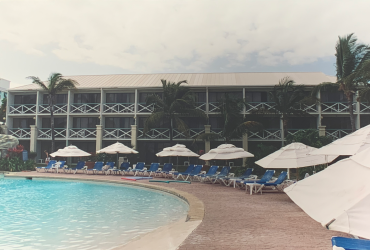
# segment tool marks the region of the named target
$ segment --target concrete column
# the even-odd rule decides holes
[[[37,152],[37,126],[35,125],[30,125],[30,130],[31,134],[30,141],[30,151]]]
[[[0,125],[0,126],[2,133],[7,135],[8,133],[8,129],[7,125],[3,124],[5,125]]]
[[[319,136],[325,136],[326,134],[326,126],[319,126]]]
[[[242,140],[242,145],[244,150],[247,151],[248,151],[248,135],[247,133],[243,135]],[[246,165],[247,158],[243,158],[243,167],[247,166]]]
[[[137,125],[131,125],[131,144],[132,148],[136,150],[137,148]]]
[[[210,141],[206,140],[205,143],[205,153],[208,153],[210,150]],[[207,133],[211,133],[211,125],[205,125],[205,131],[206,135]]]
[[[96,125],[96,151],[100,150],[101,148],[102,150],[102,140],[103,134],[102,125]]]

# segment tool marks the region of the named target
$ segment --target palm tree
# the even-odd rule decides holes
[[[254,121],[250,121],[243,116],[242,112],[247,104],[243,99],[236,99],[225,93],[225,97],[220,100],[218,106],[220,110],[221,116],[224,122],[222,130],[220,133],[205,133],[200,135],[196,137],[196,139],[207,140],[223,139],[226,143],[230,143],[231,139],[239,139],[244,135],[250,130],[256,130],[261,128],[262,124],[258,122]]]
[[[288,77],[284,77],[286,78],[281,79],[278,84],[274,86],[273,91],[269,92],[270,99],[275,105],[274,107],[275,113],[279,115],[281,120],[282,120],[284,137],[285,137],[288,123],[290,117],[295,116],[303,116],[309,114],[301,109],[301,105],[307,101],[307,97],[304,91],[304,85],[296,85],[295,82]]]
[[[168,126],[169,130],[170,144],[173,145],[173,129],[176,128],[187,136],[188,133],[188,126],[181,117],[199,117],[206,120],[206,114],[201,110],[195,108],[195,97],[188,87],[180,85],[187,82],[186,80],[177,82],[178,83],[167,81],[162,79],[163,93],[162,97],[156,94],[149,95],[146,100],[147,105],[153,105],[154,109],[152,113],[145,122],[144,134],[148,132],[153,127],[162,125]]]
[[[354,95],[361,85],[369,86],[368,85],[370,66],[369,59],[370,61],[370,47],[364,44],[357,43],[357,39],[353,33],[343,37],[339,37],[335,48],[336,50],[336,72],[337,80],[335,83],[327,82],[322,83],[314,88],[312,94],[314,95],[321,90],[332,90],[333,88],[343,92],[346,97],[349,111],[352,131],[356,131],[355,124],[355,118],[353,112],[353,97]],[[360,94],[359,100],[364,100],[368,94],[363,90]]]
[[[54,105],[56,101],[56,94],[62,91],[70,89],[75,89],[78,84],[75,80],[63,78],[62,74],[58,73],[52,73],[49,77],[47,81],[48,85],[39,79],[38,77],[32,76],[27,77],[27,78],[32,80],[34,84],[35,84],[39,85],[42,89],[46,91],[48,95],[48,102],[50,111],[51,127],[51,137],[52,141],[51,148],[51,152],[55,152],[55,148],[54,125]]]

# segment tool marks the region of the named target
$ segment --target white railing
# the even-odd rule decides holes
[[[135,111],[135,104],[133,103],[105,103],[103,106],[104,113],[134,113]]]
[[[331,137],[332,137],[334,141],[335,140],[343,137],[353,132],[352,131],[351,129],[326,129],[326,136]]]
[[[100,111],[100,103],[75,103],[71,104],[71,113],[99,113]]]
[[[309,113],[311,112],[312,113],[317,112],[317,104],[315,103],[310,105],[306,104],[300,104],[300,110],[305,111]]]
[[[17,138],[21,139],[26,138],[30,138],[31,136],[31,132],[30,128],[12,128],[8,130],[10,135],[11,135]]]
[[[300,131],[304,131],[307,129],[288,129],[286,135],[290,135],[294,136],[295,135]]]
[[[96,138],[96,129],[94,128],[72,128],[68,131],[70,131],[70,133],[69,137],[72,138]]]
[[[321,104],[322,113],[338,113],[349,112],[348,109],[348,105],[347,103],[337,102],[325,102]],[[352,104],[353,108],[354,113],[356,110],[356,103],[354,103]]]
[[[38,138],[46,138],[51,139],[51,128],[42,128],[38,129]],[[68,131],[64,128],[55,128],[54,131],[54,137],[57,138],[66,138],[66,131]]]
[[[139,129],[138,132],[138,138],[155,139],[169,139],[170,137],[170,130],[167,128],[153,128],[144,135],[143,130],[144,129]]]
[[[152,113],[154,110],[154,106],[153,104],[147,105],[145,104],[147,103],[138,103],[138,112],[141,113]]]
[[[65,104],[55,104],[54,107],[54,113],[67,113],[67,106],[69,105]],[[48,104],[43,104],[39,105],[39,113],[50,113],[50,108]]]
[[[9,114],[35,114],[36,112],[36,104],[24,104],[22,105],[16,104],[12,105],[9,105]]]
[[[130,139],[131,137],[131,128],[106,128],[105,130],[104,128],[104,133],[103,138],[110,139],[108,138],[123,139]]]
[[[209,102],[209,112],[220,112],[219,103],[220,102]]]
[[[260,139],[264,140],[268,139],[273,140],[281,140],[282,138],[281,134],[281,130],[279,129],[266,129],[268,130],[264,130],[255,132],[250,131],[248,135],[248,138],[251,139]]]
[[[195,104],[195,108],[203,111],[206,111],[206,103],[204,102],[196,102]]]
[[[173,130],[173,138],[176,139],[194,138],[201,134],[203,134],[205,130],[203,129],[205,128],[192,128],[188,129],[187,133],[181,132],[176,129]]]
[[[370,113],[370,106],[366,104],[362,103],[360,103],[360,113]]]
[[[249,112],[260,110],[273,111],[275,112],[274,108],[275,104],[276,103],[270,102],[248,102],[247,105],[246,109],[246,113],[251,113]]]

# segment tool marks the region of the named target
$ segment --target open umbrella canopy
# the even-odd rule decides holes
[[[342,138],[338,139],[331,143],[325,146],[310,153],[310,154],[315,155],[354,155],[370,147],[370,124]]]
[[[128,147],[121,143],[117,142],[113,144],[102,149],[96,152],[99,153],[116,154],[138,154],[138,151],[135,150]]]
[[[50,156],[55,157],[81,157],[90,156],[91,154],[84,151],[76,147],[71,145],[72,146],[68,146],[55,152],[50,154]]]
[[[265,168],[298,168],[317,165],[328,163],[334,160],[338,155],[325,157],[325,155],[309,155],[310,151],[311,152],[317,149],[316,148],[308,146],[302,143],[293,143],[281,148],[275,152],[255,162],[257,164]]]
[[[208,161],[211,160],[226,160],[237,159],[241,158],[254,157],[254,155],[248,152],[241,148],[237,148],[237,147],[231,144],[222,144],[216,148],[211,150],[207,153],[199,157],[200,159]]]
[[[171,147],[164,148],[163,151],[160,152],[155,155],[158,157],[166,157],[173,156],[192,157],[199,157],[199,155],[186,148],[186,146],[181,144],[177,144]]]
[[[324,170],[300,181],[288,187],[284,190],[290,198],[312,218],[332,230],[339,231],[370,239],[370,232],[369,228],[370,222],[370,215],[369,211],[370,205],[370,184],[369,180],[370,172],[370,149],[367,149],[351,157],[340,161],[330,166]]]
[[[1,134],[0,137],[0,149],[7,149],[16,147],[19,143],[18,139],[15,137],[14,136]]]

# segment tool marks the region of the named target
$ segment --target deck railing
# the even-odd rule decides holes
[[[71,106],[71,113],[100,113],[100,103],[72,103]]]
[[[173,132],[173,138],[176,139],[184,139],[189,138],[193,139],[199,135],[204,133],[205,129],[203,128],[189,128],[187,132],[188,133],[181,132],[177,130],[179,129],[174,129]]]
[[[39,128],[38,131],[38,138],[44,138],[51,139],[51,128]],[[54,131],[54,137],[57,138],[66,138],[66,133],[67,129],[65,128],[55,128]]]
[[[36,112],[36,104],[13,104],[9,105],[9,114],[35,114]]]
[[[279,129],[267,129],[263,130],[254,132],[250,131],[248,135],[249,135],[248,138],[250,139],[267,140],[265,139],[276,140],[280,140],[282,139],[281,130]]]
[[[9,131],[9,134],[17,138],[21,139],[30,138],[31,136],[31,132],[30,128],[11,128],[7,131]]]
[[[104,131],[103,138],[108,139],[130,139],[131,137],[131,128],[105,128]]]
[[[348,104],[344,102],[322,102],[321,105],[322,113],[344,113],[349,112],[348,109]],[[353,111],[356,112],[356,103],[353,103]]]
[[[152,113],[154,110],[154,106],[153,104],[147,105],[145,104],[147,103],[138,103],[138,112],[141,113]]]
[[[54,107],[54,114],[63,113],[67,113],[68,105],[66,104],[55,104]],[[39,105],[39,113],[50,113],[50,108],[48,104],[43,104]]]
[[[68,131],[70,132],[69,137],[72,138],[96,138],[96,128],[72,128]]]
[[[343,137],[353,132],[352,131],[351,129],[326,129],[326,136],[331,137],[332,137],[334,141],[335,140]]]
[[[138,137],[136,138],[155,139],[169,139],[170,137],[170,130],[167,128],[154,128],[149,131],[144,135],[144,132],[143,134],[144,129],[143,128],[139,128],[138,131]]]
[[[134,113],[135,111],[135,103],[106,103],[104,104],[103,105],[103,112],[106,113]]]

